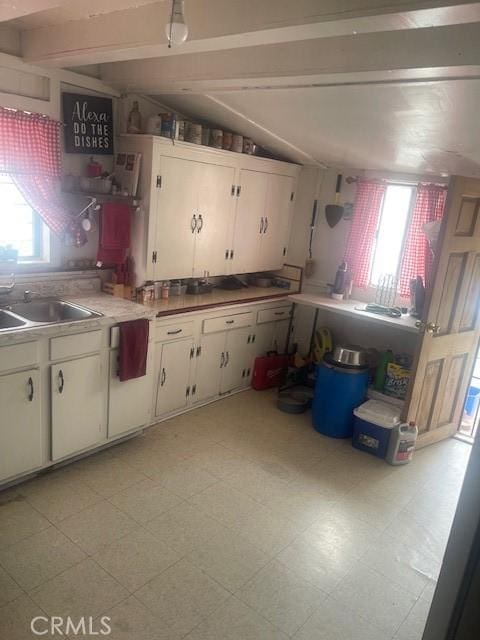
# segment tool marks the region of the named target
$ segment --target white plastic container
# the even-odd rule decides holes
[[[393,465],[408,464],[412,459],[418,434],[418,429],[414,422],[409,423],[403,423],[396,426],[392,430],[386,457],[387,462]]]

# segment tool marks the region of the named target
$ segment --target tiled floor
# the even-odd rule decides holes
[[[158,425],[133,440],[0,494],[0,637],[11,640],[36,637],[28,631],[32,616],[93,616],[96,631],[103,615],[111,617],[112,640],[282,640],[420,640],[471,447],[454,439],[417,452],[412,464],[397,469],[352,449],[348,442],[327,439],[311,429],[309,414],[293,417],[276,411],[274,394],[245,392]]]

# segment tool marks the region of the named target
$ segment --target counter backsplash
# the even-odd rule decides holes
[[[0,303],[21,299],[25,290],[27,290],[42,297],[82,296],[92,293],[97,293],[101,291],[102,279],[99,272],[95,271],[79,271],[75,272],[62,272],[35,274],[20,274],[15,277],[15,285],[12,293],[0,298]],[[3,274],[0,278],[3,283],[10,278]]]

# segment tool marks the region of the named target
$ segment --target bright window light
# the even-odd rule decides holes
[[[400,266],[400,263],[409,216],[414,188],[413,186],[395,185],[387,186],[377,231],[372,264],[370,281],[373,286],[377,286],[382,275],[392,275],[397,277]]]
[[[48,230],[39,216],[28,204],[10,177],[5,175],[0,175],[0,246],[10,245],[18,251],[18,262],[49,262],[49,235]]]

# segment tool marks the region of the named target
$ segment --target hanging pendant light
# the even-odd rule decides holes
[[[185,22],[184,13],[184,0],[172,0],[172,6],[170,20],[165,26],[165,30],[169,44],[168,47],[171,48],[172,44],[179,45],[186,41],[188,34],[188,27]]]

